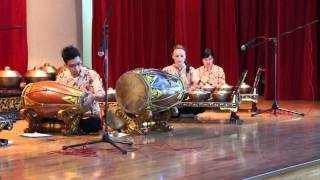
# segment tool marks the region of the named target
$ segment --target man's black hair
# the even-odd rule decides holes
[[[68,61],[73,59],[78,56],[81,57],[80,54],[79,50],[73,46],[68,46],[64,48],[63,49],[61,54],[63,59],[66,64],[67,64]]]

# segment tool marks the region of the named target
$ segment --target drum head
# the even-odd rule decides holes
[[[146,107],[148,104],[150,95],[149,94],[149,88],[147,84],[142,75],[139,74],[134,72],[128,72],[124,74],[118,79],[118,80],[116,84],[116,99],[121,108],[125,110],[125,111],[129,113],[138,114],[142,112]]]

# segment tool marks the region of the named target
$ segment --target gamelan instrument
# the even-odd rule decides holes
[[[64,124],[62,128],[65,135],[75,135],[82,134],[82,132],[78,125],[81,118],[83,114],[91,109],[91,106],[84,106],[84,100],[89,94],[81,91],[77,89],[71,88],[53,81],[39,81],[41,82],[32,83],[28,84],[24,89],[21,96],[21,102],[22,108],[19,113],[29,122],[29,126],[24,132],[41,132],[50,131],[45,128],[44,129],[45,119],[55,119],[62,120]]]
[[[88,94],[77,89],[72,88],[58,83],[54,81],[41,81],[34,83],[28,84],[24,89],[21,96],[22,98],[22,107],[25,109],[31,109],[37,116],[50,118],[57,117],[58,110],[62,110],[73,109],[78,110],[81,112],[87,112],[90,108],[83,105],[84,99]]]
[[[118,80],[116,84],[116,99],[121,108],[128,113],[137,114],[141,113],[146,110],[154,112],[159,112],[170,109],[172,107],[173,107],[183,100],[185,94],[185,90],[182,82],[179,77],[170,74],[156,69],[136,69],[123,74]]]

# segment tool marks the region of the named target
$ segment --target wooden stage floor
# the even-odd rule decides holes
[[[240,117],[244,122],[240,125],[222,123],[229,118],[230,113],[223,113],[205,112],[211,117],[204,122],[197,121],[192,118],[177,119],[172,123],[175,129],[169,133],[153,132],[143,136],[129,136],[125,138],[135,143],[132,147],[121,145],[124,149],[128,149],[128,155],[123,155],[109,144],[103,143],[88,146],[84,149],[80,148],[62,151],[60,147],[90,140],[97,140],[101,136],[88,136],[66,137],[57,135],[47,138],[26,138],[20,136],[27,124],[23,119],[16,122],[12,131],[0,131],[0,137],[13,140],[13,144],[9,146],[0,148],[0,179],[138,179],[238,179],[248,178],[260,174],[313,160],[320,159],[320,102],[307,102],[297,101],[285,102],[279,101],[281,107],[306,113],[304,117],[290,115],[282,112],[276,116],[269,113],[251,117],[249,112],[243,111],[239,113]],[[270,108],[272,102],[265,101],[258,104],[259,108]],[[243,104],[241,108],[249,108]]]

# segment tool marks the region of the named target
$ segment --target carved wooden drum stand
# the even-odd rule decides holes
[[[24,89],[21,96],[22,102],[21,101],[22,108],[20,111],[21,115],[29,122],[29,127],[24,131],[29,132],[43,132],[43,119],[49,118],[55,118],[63,121],[64,123],[65,135],[76,135],[82,133],[78,125],[83,113],[88,111],[91,107],[83,106],[83,100],[88,94],[81,91],[77,89],[71,88],[57,83],[53,81],[42,81],[40,82],[32,83],[27,85]]]

